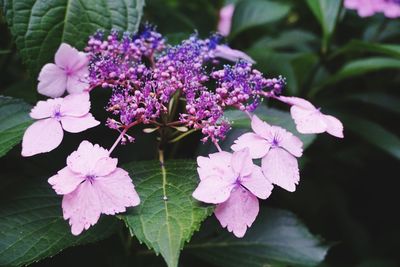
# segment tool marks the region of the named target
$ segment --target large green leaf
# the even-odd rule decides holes
[[[308,147],[315,139],[315,134],[301,134],[297,132],[296,127],[291,117],[289,112],[286,112],[264,106],[260,106],[255,113],[259,118],[273,125],[281,126],[300,138],[303,142],[304,148]],[[249,129],[251,121],[247,115],[240,111],[236,110],[229,110],[224,113],[224,115],[227,119],[232,122],[232,127],[237,128],[245,128]]]
[[[26,128],[31,124],[32,120],[28,114],[31,107],[23,101],[4,96],[0,96],[0,157],[5,155],[12,147],[19,143],[21,139]]]
[[[321,84],[315,87],[310,91],[309,95],[314,95],[322,89],[327,85],[335,83],[344,79],[361,75],[366,73],[388,69],[395,69],[400,70],[400,59],[381,57],[372,57],[368,58],[355,60],[345,64],[340,70],[328,79]]]
[[[236,35],[239,33],[252,27],[259,26],[269,23],[274,22],[283,18],[289,13],[290,9],[290,5],[284,3],[267,0],[254,0],[250,1],[242,0],[237,3],[232,21],[232,28],[231,32],[232,36]]]
[[[338,15],[339,15],[340,8],[342,4],[342,0],[307,0],[306,2],[319,22],[321,26],[323,34],[323,47],[325,50],[333,33],[335,28]]]
[[[355,134],[359,136],[371,144],[379,148],[395,157],[395,158],[400,159],[400,138],[396,135],[392,133],[380,125],[372,121],[367,120],[363,118],[351,115],[346,115],[344,114],[340,116],[344,123],[345,127],[351,130]]]
[[[354,100],[362,102],[366,104],[374,105],[375,106],[395,113],[400,114],[400,98],[397,97],[389,94],[378,92],[363,92],[365,93],[352,94],[347,97],[350,100]]]
[[[170,161],[165,163],[165,169],[161,167],[159,162],[153,161],[125,165],[124,167],[131,175],[133,179],[138,193],[141,199],[141,203],[139,207],[135,207],[122,216],[130,230],[138,239],[156,252],[161,254],[169,267],[174,267],[178,266],[179,254],[185,243],[189,241],[194,232],[199,229],[201,223],[205,218],[211,214],[212,210],[210,206],[203,206],[192,197],[192,193],[196,187],[198,182],[198,177],[195,163],[190,161]]]
[[[216,236],[211,234],[195,240],[185,248],[185,250],[215,265],[223,267],[258,267],[269,266],[273,267],[294,266],[315,266],[323,261],[328,249],[327,246],[321,245],[321,241],[311,234],[295,215],[287,211],[275,209],[267,209],[263,208],[254,223],[247,232],[244,238],[235,238],[232,234],[225,231]],[[203,227],[212,228],[209,224]]]
[[[391,44],[387,44],[373,43],[357,40],[353,40],[347,44],[334,53],[332,57],[341,54],[346,53],[363,52],[367,52],[383,54],[389,56],[400,58],[400,45]]]
[[[98,29],[102,29],[109,30],[113,28],[124,31],[136,31],[142,14],[142,9],[144,5],[144,0],[57,0],[45,1],[27,0],[23,1],[13,0],[0,0],[1,5],[12,33],[16,41],[17,47],[22,57],[34,75],[37,74],[40,69],[44,64],[53,60],[54,54],[60,43],[65,42],[70,44],[80,49],[84,47],[90,35]]]
[[[18,186],[17,192],[6,192],[10,198],[5,199],[3,191],[0,207],[0,266],[18,266],[25,265],[56,254],[68,247],[95,241],[105,238],[114,232],[119,224],[115,218],[109,217],[102,219],[98,224],[76,238],[70,232],[70,228],[67,221],[63,219],[62,214],[60,197],[58,197],[48,184],[40,185],[30,183]]]

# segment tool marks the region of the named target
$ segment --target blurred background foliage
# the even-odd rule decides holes
[[[362,19],[354,12],[343,9],[341,1],[287,0],[238,0],[236,4],[231,33],[226,40],[233,48],[246,51],[257,61],[256,67],[268,77],[282,75],[287,78],[287,94],[304,97],[344,121],[345,139],[339,140],[327,135],[320,135],[306,150],[300,185],[295,193],[291,194],[277,189],[265,205],[291,210],[300,217],[313,233],[324,238],[331,247],[325,260],[321,267],[368,267],[372,266],[389,267],[400,265],[400,218],[397,214],[399,201],[400,141],[399,137],[400,99],[400,20],[389,20],[380,15]],[[173,43],[178,43],[196,30],[200,36],[205,37],[216,30],[219,9],[227,3],[221,0],[147,0],[143,20],[153,24]],[[117,235],[98,243],[69,249],[53,258],[47,259],[32,266],[118,266],[162,266],[162,260],[148,252],[137,243],[139,251],[128,261],[121,256],[124,250]],[[0,15],[0,94],[23,99],[32,105],[40,98],[36,93],[36,83],[22,63],[3,17]],[[81,137],[68,135],[64,143],[51,158],[41,156],[20,162],[18,146],[0,160],[2,170],[0,188],[16,183],[25,183],[33,174],[48,175],[63,167],[65,157],[70,153],[70,147],[77,147]],[[143,136],[149,141],[141,141],[146,145],[134,147],[135,153],[125,147],[118,151],[121,161],[153,158],[153,150],[148,148],[156,143],[150,136]],[[178,147],[171,148],[170,153],[183,158],[194,157],[197,151],[204,152],[208,150],[207,145],[199,149],[194,135]],[[83,133],[96,142],[111,143],[116,134],[105,127]],[[212,266],[184,251],[180,266]],[[101,105],[93,105],[95,117],[107,117]],[[95,92],[97,98],[103,101],[107,98],[107,92]],[[277,108],[286,108],[274,103],[267,103]]]

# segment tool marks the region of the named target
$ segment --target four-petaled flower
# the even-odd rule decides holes
[[[321,112],[319,108],[317,108],[308,101],[304,99],[296,97],[292,97],[279,96],[277,99],[287,104],[292,105],[290,110],[292,118],[294,119],[296,126],[298,132],[305,134],[317,133],[321,133],[326,132],[336,137],[340,138],[344,138],[343,131],[343,126],[341,122],[335,117],[330,115],[326,115]]]
[[[263,175],[260,167],[254,165],[248,149],[244,149],[233,153],[221,152],[210,154],[209,157],[198,157],[198,173],[201,181],[196,189],[193,193],[193,197],[203,202],[217,204],[215,215],[223,227],[227,227],[229,231],[234,233],[236,237],[243,237],[248,227],[252,225],[259,211],[259,205],[257,197],[263,199],[268,198],[273,188],[272,184]]]
[[[300,139],[284,129],[277,126],[272,126],[262,121],[255,115],[253,115],[251,126],[254,132],[255,133],[246,133],[239,137],[232,146],[233,151],[239,151],[245,148],[249,149],[252,158],[262,158],[261,165],[262,170],[266,178],[273,183],[291,192],[295,191],[296,185],[299,181],[299,170],[296,157],[300,157],[303,151],[302,146],[303,145]]]
[[[80,93],[89,88],[89,84],[84,80],[89,73],[88,67],[89,59],[85,53],[81,52],[67,44],[62,43],[57,51],[55,55],[55,64],[51,63],[44,65],[39,74],[38,81],[39,79],[38,90],[39,93],[53,98],[62,96],[66,90],[71,94]]]
[[[31,111],[30,116],[34,119],[38,120],[28,127],[24,134],[22,144],[22,156],[30,156],[41,153],[48,152],[56,148],[61,142],[63,138],[63,129],[68,132],[75,133],[81,132],[89,128],[96,127],[99,123],[99,121],[95,120],[91,113],[89,113],[90,108],[89,93],[85,93],[69,95],[63,98],[48,99],[47,101],[39,101],[35,107]]]
[[[135,189],[131,179],[126,171],[117,167],[118,160],[110,157],[108,151],[98,145],[94,145],[85,140],[80,145],[77,150],[70,155],[67,159],[67,166],[62,169],[48,180],[57,194],[63,195],[62,206],[64,219],[69,219],[72,234],[78,235],[84,230],[97,223],[101,214],[114,215],[114,214],[126,211],[126,207],[136,206],[141,202]]]

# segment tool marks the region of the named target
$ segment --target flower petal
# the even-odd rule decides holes
[[[272,192],[273,186],[270,181],[266,178],[262,172],[261,168],[257,166],[254,166],[253,172],[250,176],[242,177],[241,182],[241,184],[245,187],[253,194],[259,198],[264,199],[268,198]]]
[[[131,207],[139,205],[140,201],[139,197],[135,189],[131,179],[126,171],[120,168],[116,168],[113,172],[106,176],[102,177],[97,177],[93,183],[101,204],[101,211],[105,214],[112,215],[117,213],[126,211],[126,207]]]
[[[215,57],[219,57],[227,60],[235,62],[241,59],[246,61],[249,63],[254,64],[255,62],[252,58],[242,51],[233,49],[226,45],[217,45],[215,50],[214,53]]]
[[[291,109],[291,115],[295,122],[297,131],[304,134],[319,133],[325,132],[327,127],[327,126],[322,114],[317,110],[311,110],[305,109],[301,107],[296,106],[292,106]]]
[[[71,171],[68,167],[64,167],[64,168],[60,170],[57,174],[53,176],[48,179],[48,182],[56,192],[57,194],[62,195],[68,194],[75,190],[78,186],[81,183],[86,179],[81,175],[79,175]]]
[[[118,162],[118,159],[109,157],[106,157],[99,159],[95,165],[93,174],[97,176],[106,176],[116,170]]]
[[[85,82],[85,77],[84,75],[76,74],[75,75],[68,77],[67,82],[66,88],[69,94],[78,94],[84,92],[88,90],[90,86],[88,82],[86,80]]]
[[[63,98],[56,98],[54,99],[48,99],[45,101],[38,101],[36,105],[32,109],[30,113],[30,116],[34,119],[39,119],[48,118],[54,115],[54,112],[57,107],[61,105],[62,99]]]
[[[66,43],[62,43],[58,49],[55,55],[55,61],[56,65],[63,68],[68,71],[73,72],[80,70],[83,67],[88,64],[88,59],[85,53],[80,52],[75,48]]]
[[[63,129],[68,132],[75,133],[81,132],[86,130],[87,129],[94,127],[100,124],[100,122],[94,119],[94,118],[91,113],[89,113],[84,116],[80,117],[74,117],[66,116],[61,118],[61,121]]]
[[[98,195],[94,187],[89,181],[85,181],[78,186],[76,190],[71,193],[64,195],[62,202],[63,214],[65,220],[69,219],[69,223],[71,226],[71,231],[73,235],[78,235],[84,230],[97,223],[101,213],[101,203],[99,199]]]
[[[266,156],[262,160],[262,170],[266,178],[273,183],[281,187],[290,192],[294,192],[299,181],[299,170],[297,160],[295,157],[285,150],[281,148],[277,147],[270,150]]]
[[[228,36],[230,32],[231,28],[232,21],[232,17],[234,12],[235,7],[234,4],[229,4],[220,9],[218,26],[217,27],[219,33],[223,36]]]
[[[343,132],[343,125],[340,120],[339,120],[335,117],[328,115],[323,115],[324,118],[327,125],[327,132],[332,135],[339,138],[343,138],[344,137]]]
[[[67,165],[73,172],[78,173],[85,175],[93,175],[96,167],[97,162],[101,159],[109,157],[107,150],[103,148],[96,144],[94,145],[87,140],[82,141],[77,150],[72,153],[67,159]]]
[[[39,74],[38,81],[39,79],[38,88],[38,92],[43,95],[54,98],[59,97],[63,95],[66,89],[67,83],[67,76],[64,70],[60,68],[54,64],[50,63],[44,65]]]
[[[216,204],[221,203],[225,201],[229,198],[231,191],[235,185],[234,182],[234,177],[229,177],[232,179],[225,179],[228,177],[210,176],[201,180],[198,186],[194,192],[193,192],[192,196],[196,199],[203,202]]]
[[[316,110],[316,107],[310,102],[302,98],[296,97],[292,97],[280,96],[276,98],[281,101],[290,105],[294,105],[300,107],[304,109],[311,110]]]
[[[245,189],[240,187],[236,187],[232,192],[231,195],[227,201],[218,205],[215,210],[215,214],[217,218],[223,227],[227,227],[228,231],[233,233],[236,237],[243,237],[248,227],[250,227],[256,218],[258,214],[259,210],[259,205],[257,197]]]
[[[266,122],[258,118],[258,116],[254,115],[252,117],[251,126],[253,131],[258,135],[263,138],[267,139],[271,130],[271,125],[270,125]]]
[[[237,151],[233,153],[231,165],[236,175],[240,175],[242,177],[250,175],[252,173],[254,165],[251,157],[248,148],[239,151]]]
[[[89,93],[86,92],[84,93],[68,95],[64,97],[60,108],[60,111],[63,116],[72,116],[79,117],[87,114],[90,110],[90,106],[91,106]]]
[[[245,148],[248,148],[251,156],[253,158],[261,158],[266,155],[270,148],[270,144],[263,138],[256,134],[252,133],[246,133],[237,138],[231,148],[233,151],[237,151],[241,150]]]
[[[230,165],[231,163],[232,154],[227,152],[223,152],[219,152],[210,154],[209,157],[204,157],[200,156],[197,158],[198,168],[198,173],[201,180],[210,176],[234,176]]]
[[[293,155],[297,157],[301,157],[303,152],[303,147],[302,149],[303,144],[301,140],[296,136],[295,136],[291,133],[285,130],[285,133],[282,135],[281,140],[279,143],[279,146],[283,148]]]
[[[26,157],[41,153],[49,152],[59,146],[63,138],[63,131],[61,126],[59,122],[52,118],[37,121],[27,128],[24,134],[22,144],[22,156]]]

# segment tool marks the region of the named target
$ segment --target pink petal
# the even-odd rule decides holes
[[[217,218],[223,227],[227,227],[228,231],[233,233],[236,237],[243,237],[248,227],[250,227],[256,218],[258,214],[259,210],[259,206],[258,199],[251,193],[245,189],[240,187],[236,187],[232,192],[231,195],[227,201],[218,205],[215,210],[215,214]]]
[[[279,146],[283,148],[289,152],[293,155],[297,157],[301,157],[303,152],[303,147],[302,149],[303,144],[301,140],[296,136],[295,136],[291,133],[285,130],[285,134],[282,137],[281,141],[279,142]]]
[[[192,196],[196,199],[203,202],[216,204],[221,203],[225,201],[229,198],[231,191],[235,185],[234,180],[235,182],[235,177],[228,177],[210,176],[201,180],[198,186],[194,192],[193,192]]]
[[[262,160],[262,170],[266,178],[273,183],[281,187],[290,192],[294,192],[299,181],[299,170],[298,166],[297,159],[288,152],[278,147],[270,150],[266,156]]]
[[[100,159],[109,157],[108,151],[98,145],[94,145],[89,142],[85,140],[82,141],[77,150],[72,153],[67,159],[67,165],[73,172],[78,173],[85,175],[93,175],[96,168],[97,163]]]
[[[316,110],[316,108],[313,104],[306,100],[301,98],[296,97],[292,97],[280,96],[276,98],[281,101],[290,105],[294,105],[300,107],[304,108],[302,109],[312,110]]]
[[[241,150],[245,148],[248,148],[251,156],[253,158],[261,158],[266,155],[270,148],[270,144],[263,138],[256,134],[252,133],[245,133],[238,138],[231,147],[232,151],[237,151]]]
[[[332,135],[339,138],[343,138],[344,137],[343,132],[343,124],[335,117],[328,115],[323,115],[325,119],[325,121],[327,125],[327,132]]]
[[[70,116],[79,117],[87,114],[90,110],[90,104],[91,106],[89,93],[86,92],[84,93],[68,95],[67,96],[63,98],[62,104],[60,110],[63,116]]]
[[[63,131],[61,126],[59,122],[51,117],[47,119],[37,121],[27,128],[24,134],[22,144],[22,156],[31,156],[36,154],[48,152],[56,148],[61,142],[63,138]]]
[[[201,180],[210,176],[234,176],[230,165],[231,163],[232,154],[227,152],[223,152],[219,152],[210,154],[209,157],[201,157],[201,156],[197,158],[197,162],[199,166],[198,171],[199,176]]]
[[[232,19],[234,12],[235,7],[234,4],[229,4],[221,8],[219,15],[221,15],[220,16],[217,29],[218,29],[218,32],[223,36],[228,36],[230,32],[231,27]]]
[[[108,175],[117,169],[118,159],[109,157],[105,157],[98,160],[94,168],[93,174],[97,176],[106,176]]]
[[[102,213],[106,214],[111,215],[121,212],[125,212],[127,207],[131,207],[139,205],[140,201],[139,197],[135,189],[131,179],[126,171],[120,168],[116,168],[113,172],[103,177],[98,177],[94,179],[93,185],[96,191],[100,201]]]
[[[292,106],[291,109],[291,115],[295,122],[297,131],[304,134],[319,133],[325,132],[327,127],[327,126],[322,114],[317,110],[309,110],[296,106]]]
[[[64,43],[62,43],[57,51],[55,55],[55,62],[57,66],[61,67],[66,71],[71,73],[69,74],[72,74],[84,67],[88,64],[88,57],[83,53],[72,47],[68,44]]]
[[[32,109],[30,113],[30,116],[34,119],[40,119],[52,117],[54,114],[54,109],[61,105],[62,99],[63,98],[56,98],[54,99],[48,99],[45,101],[38,101],[38,103]]]
[[[78,94],[84,92],[88,90],[90,86],[88,82],[86,81],[85,80],[85,76],[80,74],[76,74],[72,76],[70,76],[68,77],[66,86],[68,93],[73,94]]]
[[[78,186],[76,190],[71,193],[64,195],[62,203],[63,213],[64,219],[69,219],[69,223],[71,226],[71,231],[73,235],[78,235],[84,230],[97,223],[101,213],[101,202],[97,193],[94,187],[89,181],[85,181]]]
[[[252,129],[255,133],[261,137],[267,139],[271,130],[271,126],[267,123],[258,118],[258,116],[254,115],[252,117],[251,125]]]
[[[64,167],[64,168],[60,170],[57,174],[53,176],[48,179],[48,182],[56,192],[57,194],[62,195],[68,194],[75,190],[85,179],[82,175],[78,175],[70,170],[68,167]]]
[[[261,168],[257,166],[254,166],[253,172],[250,176],[242,177],[240,181],[243,186],[247,188],[250,192],[259,198],[264,199],[268,198],[272,192],[273,186],[270,181],[266,178],[262,172]]]
[[[235,62],[241,59],[246,61],[252,64],[256,63],[255,62],[252,58],[245,53],[241,51],[233,49],[228,46],[224,45],[217,45],[217,46],[214,52],[215,57],[219,57],[227,60]]]
[[[231,165],[233,170],[234,170],[235,174],[239,175],[243,177],[251,174],[255,165],[254,165],[251,157],[248,148],[239,151],[237,151],[233,153]]]
[[[87,129],[97,126],[100,122],[94,119],[94,118],[91,113],[89,113],[84,116],[80,117],[71,117],[69,116],[61,117],[61,121],[63,129],[68,132],[75,133],[81,132]]]
[[[64,70],[55,65],[56,64],[48,63],[42,68],[38,78],[39,82],[38,87],[38,92],[43,95],[55,98],[55,97],[59,97],[64,94],[67,84],[67,76]]]

